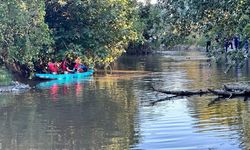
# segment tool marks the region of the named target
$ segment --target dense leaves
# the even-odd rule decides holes
[[[25,69],[27,73],[33,71],[34,67],[34,62],[36,62],[40,59],[43,54],[49,50],[49,47],[53,41],[50,37],[50,33],[47,25],[45,24],[44,19],[45,12],[44,9],[45,7],[44,2],[40,1],[25,0],[21,1],[11,0],[6,1],[2,1],[0,5],[0,48],[0,53],[1,59],[5,64],[9,64],[9,69],[22,72]]]
[[[136,2],[135,0],[46,0],[42,1],[30,0],[7,0],[0,3],[0,54],[1,62],[16,72],[27,74],[46,64],[49,58],[56,57],[59,61],[65,57],[73,57],[80,56],[86,64],[99,64],[106,67],[120,56],[127,51],[145,52],[145,50],[157,49],[162,46],[169,47],[178,44],[183,44],[184,40],[191,37],[199,37],[202,39],[219,40],[214,47],[223,49],[224,39],[231,39],[235,36],[239,36],[242,40],[250,37],[250,0],[229,0],[225,1],[213,0],[158,0],[158,4],[150,4],[149,0],[144,4]]]
[[[82,56],[87,64],[103,64],[107,65],[112,62],[124,52],[125,52],[129,42],[134,41],[138,39],[136,24],[138,22],[138,16],[136,12],[136,3],[132,0],[107,0],[101,1],[97,0],[93,1],[87,0],[48,0],[44,1],[26,0],[19,1],[15,0],[11,0],[9,1],[3,1],[0,5],[0,12],[1,16],[0,25],[0,43],[1,48],[0,52],[1,60],[6,66],[16,72],[27,74],[33,71],[42,64],[46,64],[48,58],[55,57],[62,59],[67,51],[73,52],[75,55]]]
[[[159,0],[159,6],[162,10],[164,19],[162,21],[166,27],[172,29],[174,34],[176,33],[177,35],[182,37],[192,33],[208,35],[212,38],[218,37],[222,40],[224,38],[231,38],[236,35],[244,37],[243,30],[250,20],[249,15],[250,17],[250,1],[246,0],[229,0],[225,1],[213,0],[167,0]]]
[[[135,40],[138,38],[134,23],[136,19],[135,10],[135,3],[130,0],[101,0],[103,1],[95,0],[70,0],[62,2],[53,0],[46,0],[46,11],[47,13],[46,17],[46,21],[53,32],[54,40],[55,38],[57,52],[61,51],[65,51],[72,50],[80,55],[84,55],[87,59],[91,59],[92,63],[108,64],[112,62],[124,52],[127,46],[129,41]]]

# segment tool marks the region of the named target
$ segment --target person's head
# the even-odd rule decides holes
[[[81,63],[81,61],[80,57],[78,57],[75,59],[75,63]]]

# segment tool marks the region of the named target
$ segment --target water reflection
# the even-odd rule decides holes
[[[53,84],[49,88],[41,89],[43,90],[38,89],[29,93],[22,93],[19,95],[9,97],[8,95],[2,95],[2,99],[8,101],[14,101],[10,103],[0,106],[1,113],[0,114],[1,123],[0,128],[0,143],[2,149],[128,149],[129,145],[133,144],[137,141],[134,137],[134,115],[136,111],[136,101],[134,96],[132,90],[128,90],[131,83],[130,81],[122,81],[110,79],[102,80],[98,78],[87,81],[68,84]]]
[[[75,79],[56,80],[50,80],[38,83],[35,87],[38,89],[43,89],[41,90],[48,89],[49,89],[49,91],[52,101],[56,101],[61,97],[58,95],[63,95],[72,94],[68,92],[70,91],[68,90],[72,89],[76,92],[75,93],[74,95],[77,97],[81,97],[83,92],[82,91],[84,87],[84,83],[93,81],[93,77],[86,77],[88,78],[78,79],[73,78]]]
[[[70,86],[75,84],[79,84],[85,82],[92,81],[93,79],[92,75],[91,77],[86,77],[81,79],[81,78],[64,79],[60,80],[49,80],[41,82],[36,85],[36,88],[41,89],[47,89],[52,87],[53,86],[58,85],[56,86],[65,85]]]
[[[226,75],[224,72],[227,66],[201,60],[193,61],[176,61],[172,62],[166,61],[161,61],[165,58],[161,58],[154,61],[160,61],[160,70],[163,72],[154,73],[150,76],[144,77],[139,81],[136,81],[137,87],[135,91],[136,95],[141,99],[142,104],[139,110],[139,119],[141,138],[139,144],[133,145],[132,149],[193,149],[249,149],[249,131],[247,124],[249,117],[245,117],[250,114],[248,110],[249,102],[244,100],[244,98],[229,100],[219,101],[211,105],[207,105],[217,97],[210,95],[175,99],[174,101],[167,101],[159,103],[155,106],[143,105],[151,100],[162,99],[165,95],[154,95],[156,94],[149,91],[152,82],[154,86],[161,88],[171,90],[199,89],[210,88],[221,88],[223,84],[238,81],[249,81],[247,64],[244,68],[240,69],[236,67],[231,69]],[[151,67],[155,67],[153,64]]]

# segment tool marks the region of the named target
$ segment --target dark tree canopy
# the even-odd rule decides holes
[[[41,64],[47,64],[48,58],[55,57],[61,60],[67,54],[72,53],[82,57],[85,63],[90,64],[100,64],[106,67],[124,53],[131,50],[138,51],[145,51],[145,49],[152,49],[157,50],[162,45],[169,47],[178,44],[182,44],[184,40],[191,35],[208,36],[212,38],[218,37],[223,38],[230,38],[235,35],[239,35],[245,38],[249,38],[250,34],[250,0],[229,0],[225,1],[215,0],[158,0],[158,4],[151,4],[148,0],[146,4],[139,3],[135,0],[47,0],[43,1],[29,0],[10,0],[8,1],[2,1],[0,5],[0,54],[1,62],[13,71],[22,74],[28,74],[36,71],[37,66]]]
[[[69,0],[62,3],[52,0],[46,0],[46,20],[53,34],[55,41],[55,46],[58,52],[64,50],[72,50],[80,54],[85,56],[93,62],[100,63],[108,64],[112,62],[124,52],[127,46],[129,41],[135,40],[138,38],[134,23],[137,18],[135,11],[135,5],[134,1],[128,0],[121,1],[119,0],[105,0],[101,1],[77,0]]]
[[[11,0],[6,1],[2,1],[0,5],[0,15],[1,13],[0,22],[0,54],[1,60],[13,70],[20,72],[21,74],[29,72],[33,70],[34,66],[34,62],[38,61],[43,54],[50,50],[50,46],[53,42],[53,40],[50,36],[50,32],[48,26],[44,21],[45,9],[45,5],[43,1],[35,1],[25,0],[21,1]]]

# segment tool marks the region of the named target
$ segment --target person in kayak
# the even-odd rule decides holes
[[[88,69],[86,66],[81,63],[81,61],[80,57],[77,57],[75,61],[74,70],[76,72],[86,72]]]
[[[61,65],[63,73],[66,74],[74,72],[74,71],[69,68],[70,66],[68,61],[66,57],[62,62]]]
[[[53,74],[58,74],[59,69],[58,68],[58,63],[54,61],[56,60],[52,59],[49,63],[48,61],[48,65],[49,71]]]

